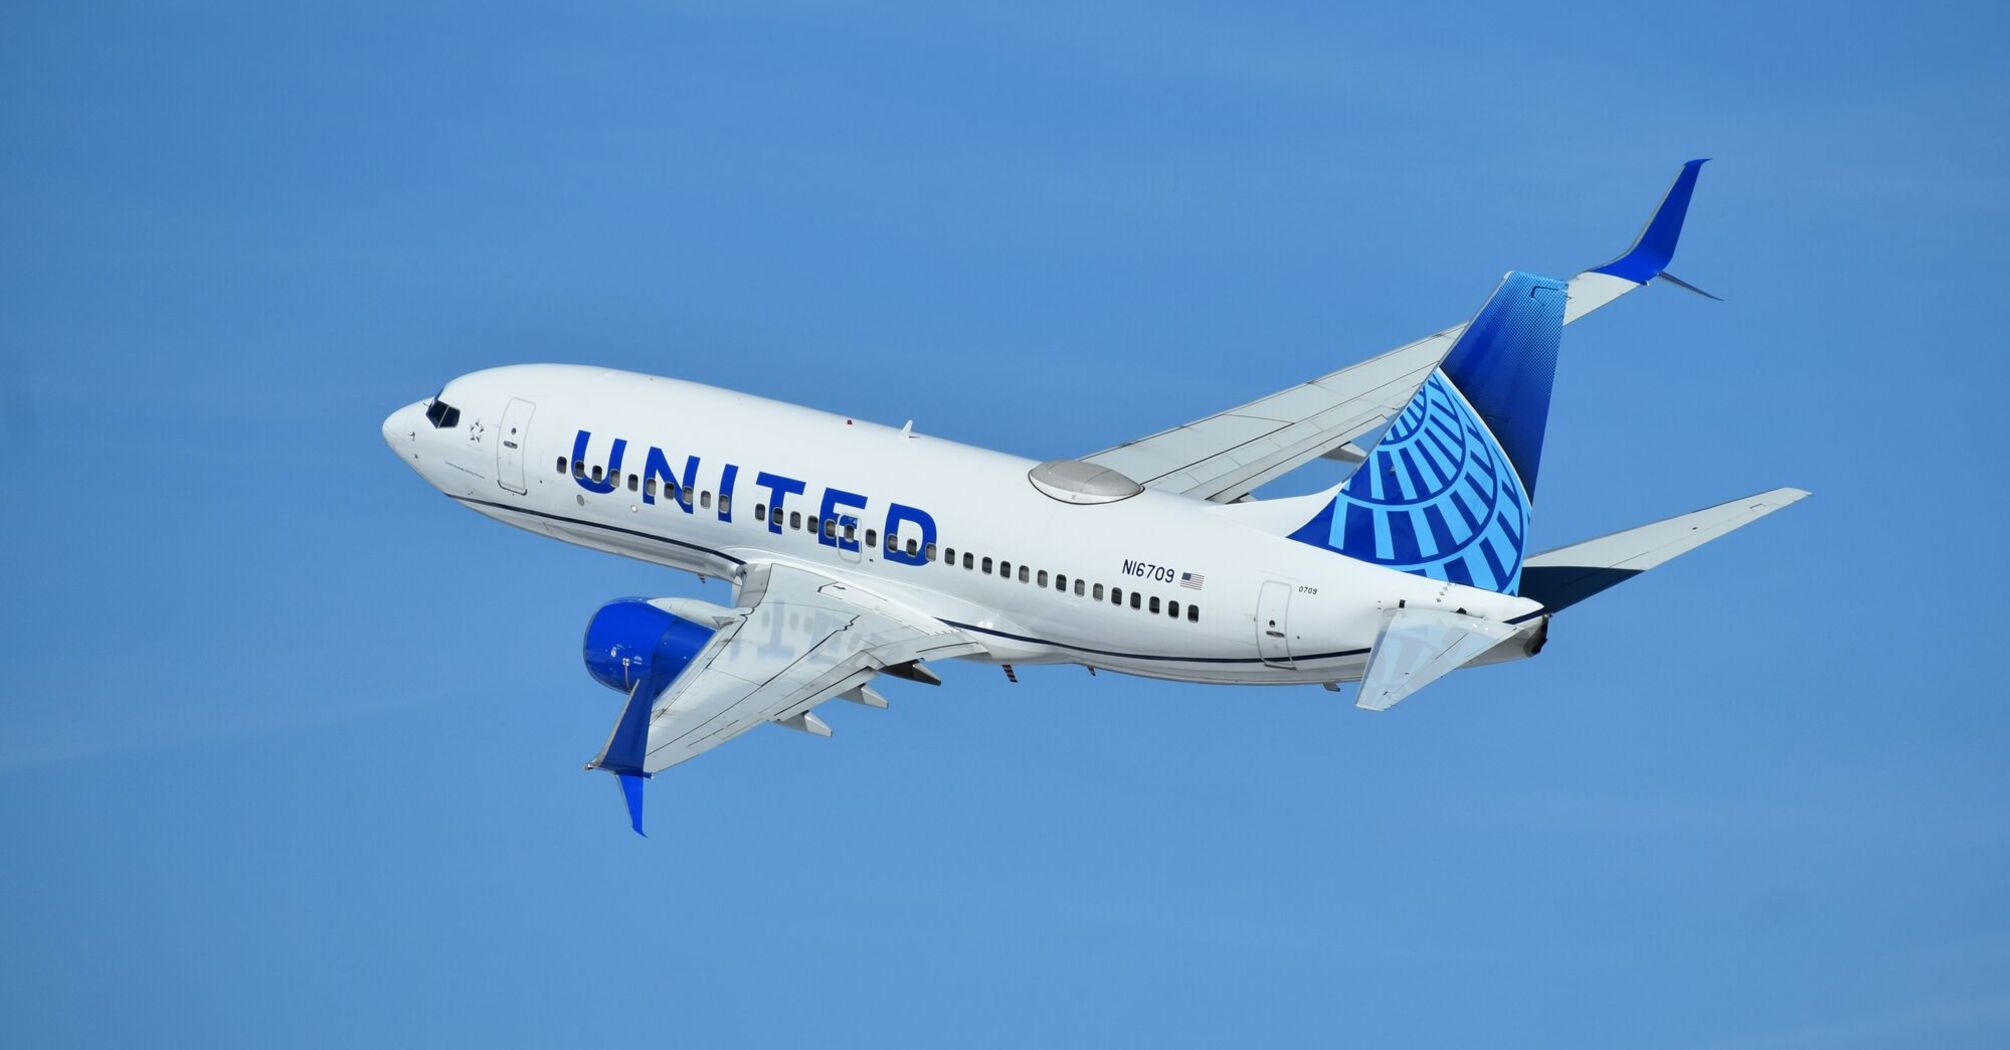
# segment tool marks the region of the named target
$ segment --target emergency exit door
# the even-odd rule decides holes
[[[1265,663],[1274,666],[1291,666],[1292,658],[1289,646],[1288,621],[1289,605],[1292,589],[1289,584],[1268,580],[1262,585],[1256,619],[1257,641],[1260,655]]]
[[[499,431],[497,445],[497,481],[502,488],[520,495],[527,492],[524,480],[524,461],[528,426],[534,411],[534,404],[524,399],[512,399],[508,404]]]

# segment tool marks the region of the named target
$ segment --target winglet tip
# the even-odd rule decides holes
[[[1672,258],[1682,230],[1700,167],[1712,158],[1698,158],[1686,161],[1671,186],[1631,247],[1619,257],[1591,271],[1619,277],[1637,284],[1644,284],[1663,273]]]
[[[618,776],[633,830],[640,836],[647,838],[643,825],[643,776],[634,774],[623,773]]]

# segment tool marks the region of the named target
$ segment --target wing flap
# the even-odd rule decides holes
[[[948,658],[982,651],[981,644],[932,618],[808,570],[769,563],[749,565],[738,597],[739,619],[723,627],[686,670],[655,701],[649,723],[643,770],[652,774],[689,759],[766,722],[794,719],[828,698],[866,686],[883,668],[916,660]]]

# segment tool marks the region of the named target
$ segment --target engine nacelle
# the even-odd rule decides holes
[[[664,684],[675,678],[710,640],[722,618],[731,618],[731,611],[688,599],[656,599],[628,598],[611,601],[597,611],[587,625],[582,654],[589,673],[601,684],[625,694],[655,673]],[[701,623],[695,616],[711,621]]]

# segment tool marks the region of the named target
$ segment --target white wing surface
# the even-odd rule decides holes
[[[934,619],[901,608],[877,596],[807,570],[774,563],[749,564],[736,598],[735,620],[724,625],[652,705],[643,768],[651,774],[688,760],[764,722],[783,722],[828,736],[828,731],[807,712],[818,703],[861,687],[889,668],[899,669],[918,661],[966,655],[981,651],[982,645]]]
[[[1213,415],[1085,457],[1088,462],[1118,471],[1148,488],[1219,502],[1233,502],[1265,483],[1322,455],[1359,462],[1366,450],[1346,446],[1371,433],[1402,411],[1466,326],[1461,324],[1355,365]]]
[[[1146,487],[1220,503],[1234,502],[1266,483],[1320,456],[1358,464],[1389,421],[1402,411],[1464,330],[1462,323],[1360,363],[1218,413],[1084,457],[1087,462],[1114,470]],[[1577,275],[1569,283],[1565,322],[1570,323],[1660,276],[1673,254],[1702,160],[1687,163],[1632,247],[1618,259]]]

